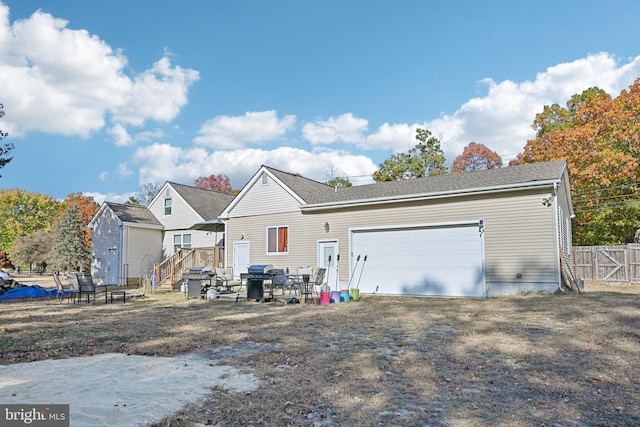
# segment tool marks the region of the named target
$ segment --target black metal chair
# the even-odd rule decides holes
[[[97,291],[90,274],[78,273],[77,278],[79,285],[79,290],[78,301],[82,300],[82,295],[85,294],[87,295],[87,303],[89,303],[92,296],[94,305],[95,304]]]

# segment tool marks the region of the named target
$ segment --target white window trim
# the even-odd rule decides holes
[[[266,255],[285,255],[289,253],[290,241],[289,225],[275,225],[273,226],[266,226]],[[276,229],[276,239],[278,235],[277,230],[281,228],[287,228],[287,238],[288,242],[286,249],[286,251],[282,252],[269,252],[269,229]],[[276,249],[278,246],[278,242],[276,242]]]

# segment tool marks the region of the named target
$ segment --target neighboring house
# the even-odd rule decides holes
[[[561,287],[560,252],[569,258],[571,253],[571,219],[573,212],[566,161],[554,161],[480,171],[340,188],[334,188],[303,177],[262,166],[220,216],[226,223],[226,264],[232,264],[236,275],[244,271],[249,264],[269,264],[282,267],[321,266],[329,268],[327,282],[334,290],[359,285],[360,293],[486,297],[531,292],[553,292]]]
[[[224,234],[201,230],[195,230],[191,228],[196,224],[217,219],[221,212],[234,199],[233,195],[218,192],[184,185],[171,182],[167,182],[149,204],[148,209],[153,215],[164,226],[164,235],[162,245],[163,257],[166,258],[170,256],[180,248],[196,248],[217,246]]]
[[[111,284],[126,285],[128,278],[133,277],[140,278],[144,270],[162,257],[162,246],[163,228],[161,223],[144,207],[108,202],[104,202],[87,227],[93,229],[92,238],[92,248],[91,273],[95,283],[100,285]]]
[[[92,275],[98,284],[128,284],[132,281],[136,281],[153,270],[153,265],[171,256],[179,249],[211,248],[223,244],[224,232],[201,230],[194,229],[194,226],[216,219],[233,198],[233,195],[167,182],[153,200],[145,207],[105,202],[88,225],[93,231]]]

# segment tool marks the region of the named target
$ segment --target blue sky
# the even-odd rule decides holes
[[[510,161],[533,135],[530,125],[545,104],[564,103],[572,95],[595,85],[615,96],[640,76],[640,1],[562,1],[513,2],[503,1],[229,1],[185,0],[179,4],[167,1],[0,0],[0,100],[6,111],[0,125],[15,145],[13,161],[0,170],[0,189],[19,188],[64,199],[67,194],[80,191],[98,200],[124,201],[145,183],[173,181],[191,185],[197,177],[220,173],[230,177],[233,188],[241,188],[262,164],[323,181],[333,176],[346,176],[356,184],[370,182],[372,171],[394,152],[407,151],[415,145],[415,127],[426,127],[441,139],[449,166],[470,141],[481,142]]]

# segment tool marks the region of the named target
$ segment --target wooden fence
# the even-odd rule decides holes
[[[584,279],[585,281],[596,282],[605,282],[615,284],[636,284],[640,283],[640,244],[629,244],[622,246],[579,246],[573,247],[573,269],[575,277]]]

